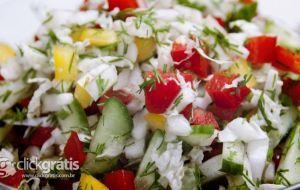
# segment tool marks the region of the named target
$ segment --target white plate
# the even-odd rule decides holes
[[[30,39],[38,28],[41,21],[37,18],[41,18],[41,14],[45,14],[46,10],[53,9],[76,10],[80,5],[83,0],[0,0],[0,41],[9,43],[13,45],[17,45]],[[300,0],[259,0],[259,13],[280,22],[285,23],[290,27],[296,29],[300,26]],[[35,11],[37,6],[44,7],[44,11],[40,12]]]

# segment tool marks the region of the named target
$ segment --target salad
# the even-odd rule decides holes
[[[250,0],[143,0],[139,1],[133,0],[86,0],[78,11],[49,11],[40,28],[28,43],[13,48],[4,43],[0,43],[0,177],[1,189],[7,188],[27,190],[73,189],[84,190],[152,190],[161,189],[184,190],[213,189],[244,190],[272,190],[285,188],[300,182],[300,126],[299,122],[300,82],[300,37],[295,33],[257,14],[257,2]]]

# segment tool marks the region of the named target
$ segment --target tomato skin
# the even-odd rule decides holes
[[[64,153],[65,157],[69,160],[78,161],[80,167],[81,166],[84,164],[84,163],[86,159],[86,155],[84,151],[84,146],[82,142],[80,140],[76,132],[72,131],[70,136],[66,144],[64,149]]]
[[[178,63],[180,64],[174,64],[174,68],[181,70],[189,70],[193,72],[200,78],[205,78],[208,76],[210,69],[209,61],[201,56],[197,51],[195,48],[192,48],[190,56],[186,51],[187,47],[186,44],[182,44],[180,43],[174,42],[172,46],[171,54],[173,61]]]
[[[277,41],[277,37],[267,36],[259,36],[255,37],[249,38],[245,45],[245,46],[249,51],[248,61],[249,61],[253,64],[273,63],[275,60],[275,49]]]
[[[179,113],[181,114],[188,120],[190,120],[192,112],[193,107],[192,103],[188,105]]]
[[[293,81],[291,80],[286,80],[288,81],[284,81],[283,90],[283,92],[287,94],[292,100],[293,102],[296,106],[300,106],[300,95],[299,97],[300,91],[300,82]]]
[[[219,125],[214,116],[213,113],[209,112],[199,108],[197,108],[193,110],[193,116],[191,120],[191,125],[213,125],[215,129],[220,129]]]
[[[225,84],[229,84],[233,83],[231,82],[237,77],[233,75],[231,76],[224,76],[226,75],[220,73],[216,73],[211,80],[206,83],[205,88],[208,93],[218,107],[226,108],[230,108],[230,109],[239,107],[241,103],[247,96],[250,92],[250,89],[245,86],[239,86],[236,88],[228,88],[224,89]]]
[[[298,55],[288,49],[281,46],[277,46],[275,50],[276,56],[276,60],[280,63],[289,68],[289,70],[298,74],[300,74],[300,55]]]
[[[239,108],[224,108],[217,106],[215,105],[217,104],[213,104],[211,108],[212,113],[221,119],[225,120],[230,121],[235,118],[236,113],[238,109]]]
[[[219,143],[215,141],[214,140],[211,146],[212,149],[209,151],[205,151],[204,154],[203,162],[204,162],[215,156],[222,154],[223,144],[224,143]]]
[[[224,29],[226,27],[225,24],[224,20],[220,17],[216,16],[214,16],[215,20],[219,23],[220,27],[221,25]]]
[[[138,8],[138,4],[136,0],[108,0],[109,10],[110,11],[117,7],[121,10],[127,9],[130,8]]]
[[[0,178],[0,183],[2,183],[9,186],[16,188],[18,188],[21,182],[24,178],[24,171],[22,170],[16,169],[16,173],[12,176],[4,177],[6,178]]]
[[[135,190],[134,181],[134,177],[135,177],[134,173],[128,170],[124,170],[123,169],[119,170],[113,171],[105,175],[103,182],[109,189],[110,190]]]
[[[1,74],[0,76],[0,81],[4,81],[5,80],[3,76]]]
[[[283,150],[281,148],[277,147],[276,147],[273,152],[272,162],[273,161],[275,165],[275,169],[276,171],[278,167],[281,159]]]
[[[30,139],[25,139],[25,141],[28,140],[28,144],[40,147],[42,147],[42,146],[51,136],[51,132],[55,129],[51,127],[38,127],[29,138]]]
[[[24,108],[28,108],[28,106],[31,100],[31,97],[30,97],[23,99],[20,103],[20,105]]]
[[[103,109],[103,104],[110,98],[114,96],[115,97],[119,99],[122,103],[126,105],[130,103],[134,98],[134,96],[133,95],[126,92],[122,90],[113,91],[111,88],[110,90],[109,90],[97,101],[98,103],[98,108],[101,112]]]

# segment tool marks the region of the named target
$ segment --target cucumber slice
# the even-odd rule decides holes
[[[87,134],[89,134],[89,127],[87,118],[85,112],[82,108],[78,101],[74,98],[73,102],[70,105],[63,108],[59,111],[55,113],[56,116],[61,127],[63,133],[67,133],[71,131],[72,130],[77,132],[81,132]]]
[[[277,170],[275,181],[276,184],[281,184],[287,186],[289,186],[296,183],[300,181],[300,129],[300,122],[291,132],[285,145],[281,160],[279,166]]]
[[[152,161],[151,155],[153,151],[159,151],[163,149],[164,137],[164,135],[162,131],[158,130],[157,129],[151,139],[146,152],[139,166],[135,180],[135,186],[136,190],[140,190],[149,189],[154,183],[155,185],[156,177],[155,172],[157,168],[155,166],[154,161]]]
[[[225,175],[225,173],[221,172],[222,162],[222,155],[218,155],[206,161],[201,165],[200,166],[201,173],[203,174],[204,178],[202,182],[202,184],[204,184],[211,181],[221,177]]]
[[[222,166],[221,171],[234,175],[239,175],[243,173],[244,165],[243,167],[245,152],[245,148],[243,143],[241,142],[225,142],[223,143],[222,160]]]
[[[131,131],[133,127],[133,122],[131,117],[125,105],[116,98],[112,97],[105,103],[102,116],[98,123],[96,130],[91,142],[89,150],[90,152],[88,155],[84,168],[92,174],[96,174],[105,172],[111,169],[117,162],[120,154],[122,153],[124,145],[130,136]],[[108,150],[116,151],[114,148],[118,148],[115,156],[111,157],[109,156],[104,158],[99,159],[95,157]]]
[[[200,189],[201,185],[201,180],[200,182],[201,176],[201,174],[199,166],[196,164],[191,164],[184,166],[184,176],[182,180],[182,190],[196,190]]]
[[[270,130],[268,133],[268,135],[270,139],[270,145],[272,149],[276,147],[280,142],[283,137],[287,134],[291,127],[295,125],[296,124],[294,124],[297,117],[297,111],[295,107],[290,107],[284,114],[280,116],[282,125],[277,129],[279,130]]]
[[[212,125],[194,125],[193,127],[192,125],[192,130],[191,134],[185,137],[181,137],[182,140],[189,144],[193,146],[195,146],[203,144],[203,142],[207,141],[214,133],[214,126]]]
[[[0,143],[4,142],[3,141],[11,130],[12,129],[12,125],[6,124],[4,126],[0,127]]]

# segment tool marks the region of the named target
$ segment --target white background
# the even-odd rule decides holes
[[[39,6],[43,5],[49,9],[76,9],[80,4],[83,0],[0,0],[0,41],[9,43],[13,45],[16,45],[24,42],[32,36],[37,29],[41,21],[39,21],[32,10],[34,8],[34,4]],[[280,23],[285,23],[281,26],[292,28],[300,32],[300,0],[259,0],[259,13],[262,15],[267,16]]]

